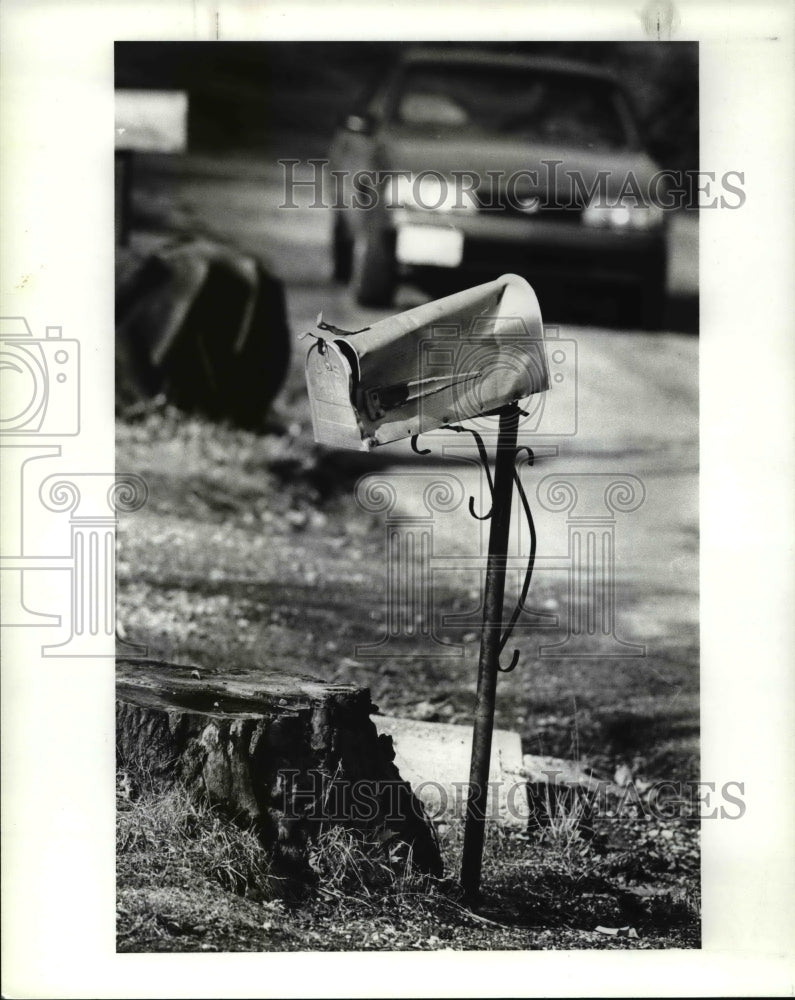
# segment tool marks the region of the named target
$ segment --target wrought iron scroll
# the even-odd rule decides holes
[[[532,578],[536,559],[537,537],[532,511],[518,471],[514,465],[513,478],[528,527],[530,538],[530,550],[519,599],[501,636],[499,647],[500,653],[505,648],[514,630],[520,616],[526,609],[526,601]],[[488,520],[493,515],[494,482],[486,448],[482,438],[476,430],[456,425],[448,425],[449,429],[459,433],[465,432],[471,434],[477,447],[481,465],[485,473],[490,495],[492,499],[492,506],[486,514],[478,515],[475,509],[475,497],[469,496],[469,512],[472,517],[480,521]],[[513,671],[518,664],[520,653],[519,649],[514,649],[511,659],[507,666],[498,666],[499,672],[506,673]],[[431,448],[419,448],[419,433],[411,437],[411,448],[416,455],[425,456],[431,454]],[[523,450],[527,453],[530,467],[534,464],[535,456],[530,446],[519,446],[514,453],[514,463]]]

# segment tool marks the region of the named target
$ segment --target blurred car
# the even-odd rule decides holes
[[[453,277],[458,285],[516,271],[535,284],[551,278],[568,288],[574,283],[589,283],[633,297],[643,326],[657,326],[664,304],[667,259],[666,218],[661,208],[645,202],[648,185],[659,169],[645,150],[632,106],[621,84],[607,72],[580,63],[485,51],[424,48],[406,50],[362,104],[350,114],[334,136],[328,160],[338,195],[333,214],[333,266],[336,279],[349,282],[360,305],[389,306],[399,280]]]

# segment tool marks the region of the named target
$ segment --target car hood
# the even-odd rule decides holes
[[[607,192],[614,195],[625,185],[627,176],[632,173],[642,192],[658,168],[645,152],[638,150],[592,150],[586,148],[510,140],[474,134],[461,134],[454,137],[419,136],[414,132],[391,130],[377,137],[375,153],[375,167],[380,170],[436,171],[449,176],[455,171],[472,171],[489,183],[488,171],[499,171],[502,186],[512,174],[522,171],[538,172],[537,184],[530,179],[518,181],[520,187],[529,186],[540,194],[562,194],[571,190],[571,182],[565,174],[578,173],[589,189],[600,171],[608,171]],[[556,169],[553,161],[560,161]]]

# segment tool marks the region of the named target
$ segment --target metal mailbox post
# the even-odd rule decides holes
[[[354,332],[340,330],[318,318],[318,331],[306,359],[306,373],[315,440],[333,447],[366,450],[407,437],[419,455],[418,435],[443,427],[473,434],[493,499],[491,511],[480,519],[491,518],[486,574],[469,786],[460,881],[467,898],[473,901],[479,893],[497,679],[498,673],[511,671],[518,661],[518,649],[507,666],[500,665],[500,657],[524,605],[532,575],[536,544],[532,513],[516,467],[517,454],[524,450],[534,459],[528,446],[517,446],[521,400],[550,388],[540,309],[531,285],[516,275],[504,275],[499,279],[426,304]],[[530,530],[531,550],[519,601],[505,628],[502,621],[513,487],[517,489]],[[485,446],[478,432],[455,422],[497,414],[499,427],[493,480]]]

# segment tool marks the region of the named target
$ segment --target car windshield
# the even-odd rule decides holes
[[[503,67],[447,64],[424,64],[407,67],[393,111],[396,120],[417,130],[462,129],[526,139],[607,149],[624,149],[630,145],[623,98],[619,90],[608,81],[565,73]]]

